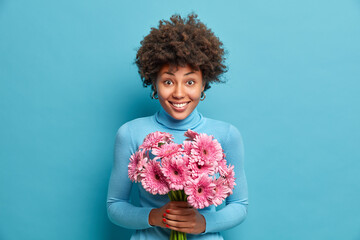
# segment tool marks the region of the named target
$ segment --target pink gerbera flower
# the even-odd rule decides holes
[[[184,163],[184,159],[180,155],[176,155],[171,158],[166,158],[162,159],[161,166],[162,164],[162,171],[167,180],[170,190],[182,190],[184,187],[184,185],[188,179],[189,175],[189,171]]]
[[[189,162],[188,168],[189,168],[191,172],[191,176],[194,178],[196,178],[199,176],[204,174],[209,175],[214,175],[215,171],[215,168],[212,162],[203,162],[199,156],[191,156]]]
[[[220,177],[221,178],[217,178],[219,179],[214,180],[215,186],[216,184],[215,190],[215,194],[213,200],[212,198],[212,203],[216,206],[220,205],[223,201],[230,193],[231,190],[229,188],[226,183],[224,179]]]
[[[215,188],[216,185],[212,182],[212,178],[211,178],[204,174],[195,180],[191,179],[188,181],[184,189],[185,192],[188,196],[187,200],[189,204],[198,209],[201,209],[210,205],[214,196]]]
[[[187,154],[183,154],[182,157],[183,162],[184,166],[186,166],[188,170],[189,171],[190,171],[189,166],[190,158]]]
[[[184,153],[188,155],[191,155],[191,150],[193,147],[193,145],[191,141],[184,141],[183,144],[182,143]]]
[[[145,157],[144,156],[144,152],[139,150],[140,151],[135,152],[130,158],[130,162],[128,166],[128,175],[131,181],[139,182],[141,179],[140,175],[144,169],[148,159]]]
[[[173,136],[169,133],[156,131],[147,135],[144,140],[142,145],[139,148],[143,149],[147,151],[152,149],[153,148],[157,148],[161,146],[163,144],[172,142]]]
[[[227,172],[226,173],[227,169],[227,165],[226,165],[227,163],[225,159],[223,157],[223,159],[219,161],[216,167],[216,171],[218,174],[219,172],[221,176],[224,176]]]
[[[150,160],[146,166],[145,170],[141,173],[142,180],[141,181],[143,188],[147,191],[154,195],[157,194],[164,195],[162,194],[167,194],[169,191],[168,185],[167,185],[165,177],[162,172],[161,170],[160,163],[154,160]]]
[[[228,167],[227,165],[225,169],[224,169],[222,174],[220,173],[225,182],[225,184],[229,187],[230,191],[230,194],[232,194],[232,190],[236,184],[235,181],[235,176],[234,178],[235,173],[233,169],[234,169],[234,166],[229,165]]]
[[[188,140],[192,141],[196,138],[195,137],[199,135],[198,133],[189,129],[183,134],[188,138],[185,140]]]
[[[219,161],[223,158],[223,151],[218,141],[211,136],[202,133],[197,136],[196,136],[193,144],[194,146],[192,150],[191,149],[192,154],[193,154],[200,157],[200,164],[202,164],[206,162],[211,163],[213,163]]]
[[[175,154],[177,154],[181,148],[181,145],[174,143],[169,143],[165,144],[161,145],[162,146],[158,148],[154,148],[152,151],[152,154],[156,155],[155,160],[157,159],[170,158]]]

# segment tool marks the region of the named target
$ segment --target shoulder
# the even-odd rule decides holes
[[[124,135],[128,136],[133,134],[136,133],[143,128],[148,126],[152,124],[153,122],[153,116],[146,116],[148,117],[143,117],[134,119],[127,122],[126,122],[119,127],[116,134],[118,136],[124,136]]]
[[[238,142],[242,142],[242,137],[240,132],[238,128],[232,124],[227,122],[210,118],[205,118],[205,123],[207,130],[208,133],[214,135],[215,138],[219,138],[220,141],[224,144],[228,143],[229,142],[234,142],[234,141]]]
[[[153,121],[152,116],[148,116],[150,117],[144,117],[135,119],[127,122],[121,125],[118,129],[116,133],[115,140],[116,148],[121,149],[121,147],[126,149],[130,151],[129,154],[130,154],[136,151],[138,147],[139,143],[139,141],[143,140],[148,127],[151,126]]]
[[[148,116],[146,117],[142,117],[131,120],[127,122],[126,122],[119,127],[118,132],[119,130],[128,129],[137,128],[139,127],[148,125],[152,123],[153,121],[153,116]]]
[[[211,127],[218,128],[216,129],[223,131],[227,131],[230,127],[231,129],[232,124],[229,123],[224,121],[214,119],[205,117],[205,119],[204,117],[207,127]]]
[[[244,150],[244,145],[242,135],[239,130],[235,125],[223,121],[212,119],[206,118],[206,129],[203,130],[208,134],[213,135],[216,140],[220,143],[223,150],[226,154],[228,162],[229,160],[233,164],[239,164],[239,161],[243,158]]]

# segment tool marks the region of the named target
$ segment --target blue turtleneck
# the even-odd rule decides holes
[[[203,117],[196,109],[186,118],[182,120],[173,119],[162,107],[161,110],[152,116],[141,118],[130,121],[121,126],[117,132],[116,136],[114,154],[114,161],[108,189],[107,206],[108,216],[112,222],[122,227],[136,230],[131,239],[169,239],[170,231],[169,229],[151,226],[148,221],[150,211],[154,208],[158,208],[166,204],[169,200],[167,195],[153,195],[145,191],[140,183],[135,184],[130,181],[128,177],[128,165],[130,156],[135,152],[142,143],[146,135],[152,132],[158,131],[167,132],[172,134],[176,143],[182,143],[185,139],[184,132],[189,129],[201,133],[212,135],[218,140],[224,150],[228,164],[234,165],[236,184],[233,194],[228,197],[225,202],[225,206],[220,210],[216,211],[216,207],[212,206],[198,211],[205,217],[206,223],[206,230],[204,234],[194,235],[188,234],[188,239],[223,239],[219,232],[233,227],[239,224],[245,219],[247,212],[248,199],[247,184],[244,170],[243,145],[241,134],[233,125],[224,122]],[[139,192],[139,206],[133,205],[130,201],[131,188],[135,185]]]

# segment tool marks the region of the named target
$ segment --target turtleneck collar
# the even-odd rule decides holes
[[[193,129],[198,126],[201,122],[203,118],[203,117],[199,112],[198,114],[197,108],[194,109],[191,114],[184,119],[183,120],[179,120],[174,118],[170,115],[161,107],[160,111],[159,111],[155,114],[155,118],[157,122],[161,125],[165,126],[167,128],[175,130],[180,130],[185,131],[189,129]]]

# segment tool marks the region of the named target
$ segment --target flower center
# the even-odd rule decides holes
[[[160,177],[157,173],[155,176],[156,180],[159,180],[160,178]]]
[[[198,193],[201,193],[202,192],[202,188],[199,188],[198,191]]]
[[[178,171],[175,170],[174,173],[176,175],[180,174],[178,172]]]
[[[206,149],[203,149],[203,154],[206,155],[207,153]]]
[[[201,169],[201,165],[197,165],[198,169]]]

